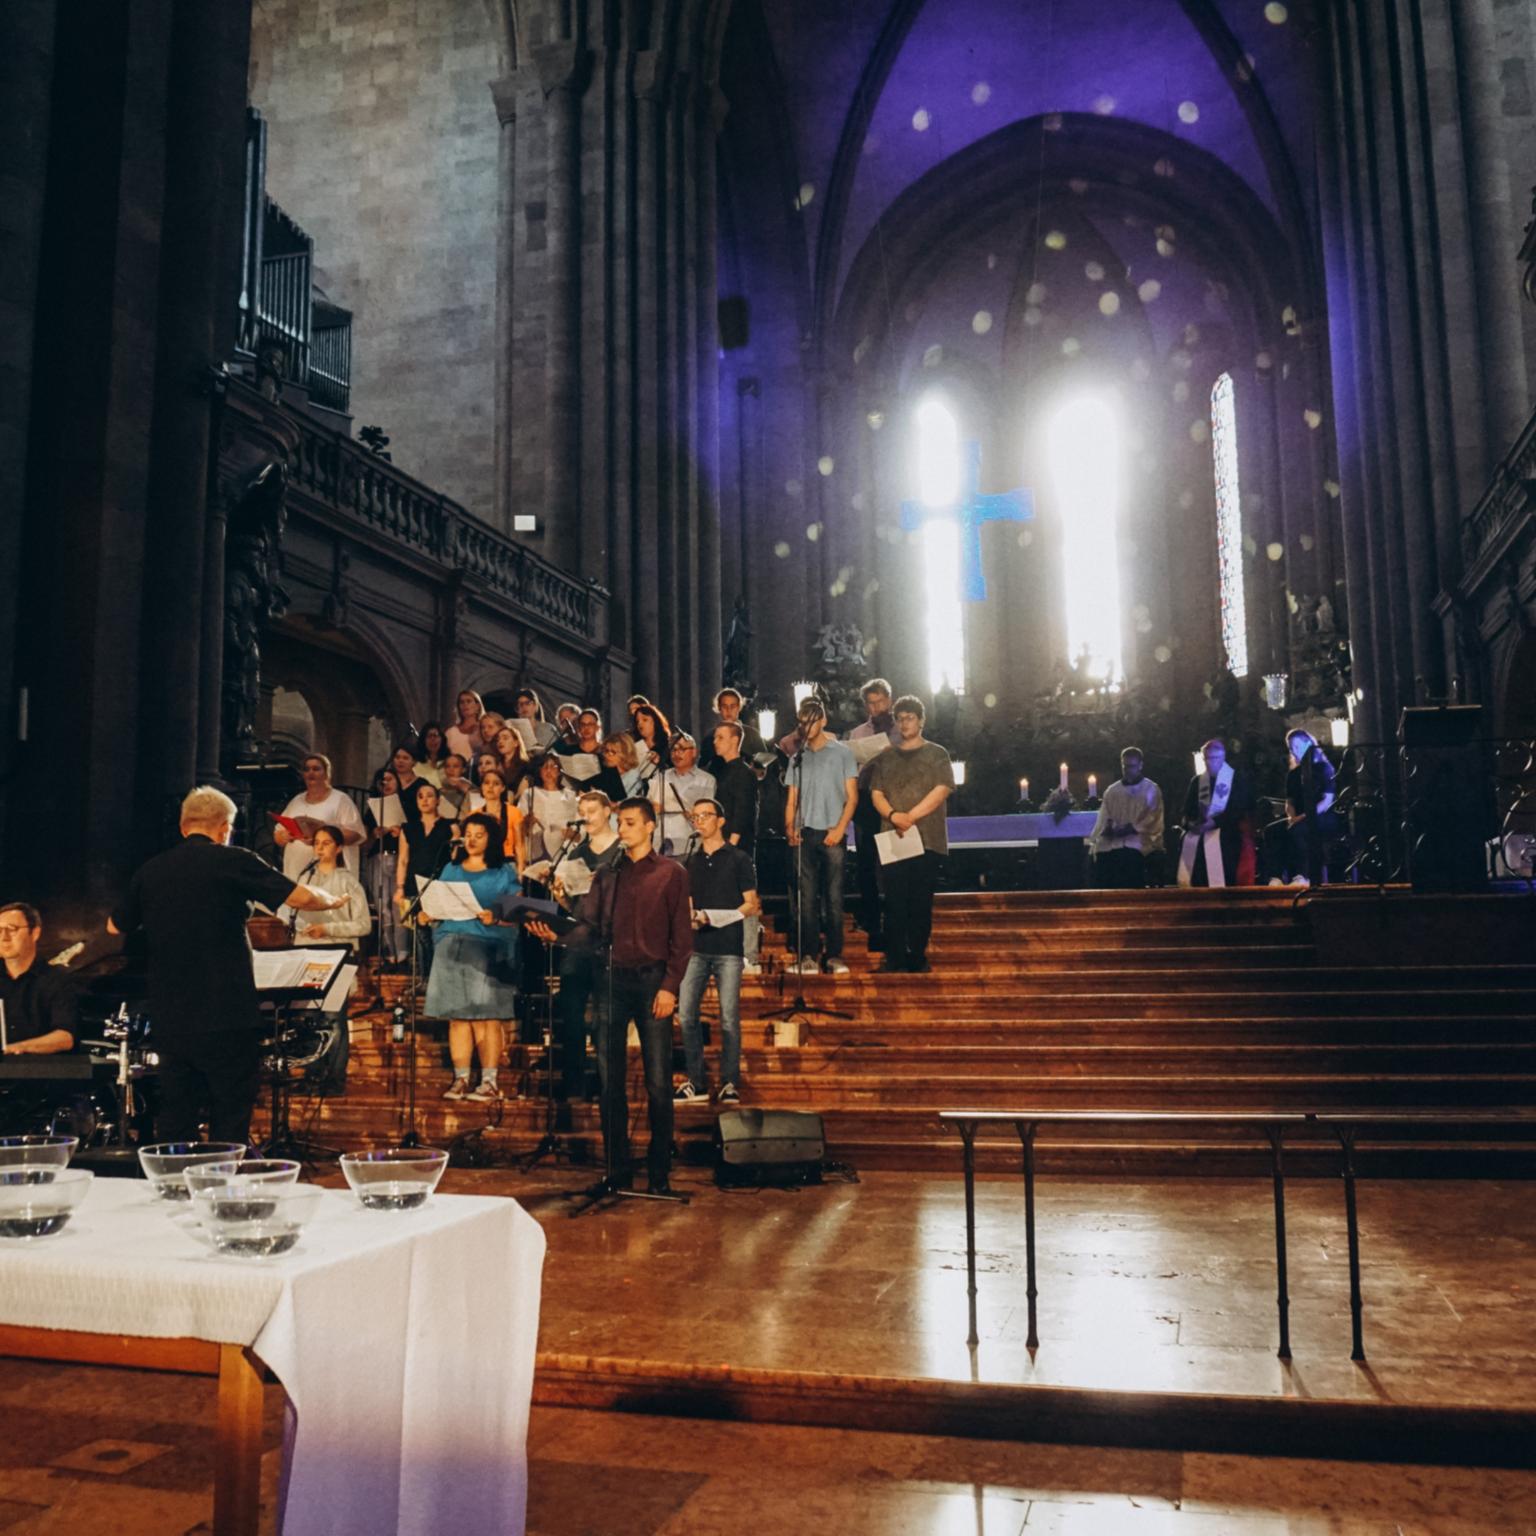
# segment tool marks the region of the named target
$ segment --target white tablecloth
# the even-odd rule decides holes
[[[0,1322],[22,1326],[247,1344],[284,1386],[291,1404],[285,1461],[284,1536],[434,1536],[461,1529],[496,1536],[525,1529],[526,1447],[545,1238],[539,1226],[511,1199],[438,1195],[418,1213],[362,1211],[350,1194],[330,1190],[293,1253],[259,1263],[218,1257],[191,1232],[191,1215],[169,1215],[140,1180],[98,1180],[70,1224],[58,1237],[30,1244],[0,1243]]]

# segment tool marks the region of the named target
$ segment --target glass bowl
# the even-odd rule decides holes
[[[78,1138],[67,1135],[39,1135],[0,1136],[0,1172],[18,1168],[44,1167],[65,1168],[78,1145]]]
[[[240,1179],[198,1190],[191,1198],[193,1210],[207,1239],[218,1253],[233,1257],[259,1259],[281,1256],[297,1246],[301,1232],[318,1208],[324,1192],[318,1186],[277,1183],[264,1178]]]
[[[396,1211],[416,1209],[425,1204],[440,1180],[448,1162],[448,1151],[428,1148],[414,1148],[344,1153],[339,1161],[350,1187],[366,1209]]]
[[[220,1161],[197,1164],[185,1169],[182,1177],[192,1198],[205,1189],[209,1189],[238,1180],[291,1185],[298,1181],[302,1166],[299,1162],[285,1159],[243,1158],[236,1164]]]
[[[245,1144],[213,1142],[169,1142],[141,1148],[139,1154],[141,1166],[156,1198],[166,1202],[187,1202],[191,1196],[183,1176],[187,1168],[211,1164],[223,1165],[232,1172],[246,1153]]]
[[[0,1170],[0,1239],[31,1240],[53,1235],[62,1229],[90,1189],[94,1176],[91,1171],[45,1165]]]

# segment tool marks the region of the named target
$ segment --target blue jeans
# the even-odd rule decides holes
[[[821,952],[824,959],[841,958],[844,940],[844,862],[846,842],[829,848],[825,842],[827,829],[804,828],[799,852],[800,874],[798,895],[800,907],[799,921],[803,926],[803,959],[817,957],[818,929],[823,937]]]
[[[699,1009],[709,976],[715,976],[719,995],[721,1047],[720,1083],[739,1083],[741,1039],[739,1004],[743,962],[741,956],[710,956],[695,952],[690,959],[681,984],[679,1005],[688,1079],[697,1089],[707,1087]]]

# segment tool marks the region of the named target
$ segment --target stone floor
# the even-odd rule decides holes
[[[724,1536],[728,1532],[870,1536],[1313,1536],[1511,1536],[1536,1530],[1536,1473],[1056,1447],[840,1430],[731,1424],[535,1408],[531,1427],[528,1536]],[[7,1536],[205,1536],[211,1504],[206,1426],[213,1407],[213,1383],[148,1373],[27,1363],[7,1367],[0,1381],[0,1531]],[[278,1453],[273,1448],[264,1461],[264,1535],[272,1531]],[[269,1394],[271,1440],[275,1447],[280,1398],[276,1387]]]
[[[1367,1365],[1351,1363],[1346,1236],[1339,1183],[1297,1179],[1287,1189],[1293,1361],[1277,1360],[1273,1215],[1268,1183],[1206,1179],[1130,1184],[1108,1179],[1042,1180],[1038,1186],[1039,1352],[1027,1352],[1022,1193],[1016,1180],[980,1180],[977,1204],[979,1349],[967,1349],[963,1196],[960,1178],[884,1172],[802,1191],[719,1192],[701,1171],[685,1170],[675,1182],[696,1195],[687,1208],[636,1202],[574,1218],[551,1190],[579,1185],[585,1175],[572,1169],[526,1177],[502,1171],[455,1173],[456,1186],[519,1194],[549,1234],[540,1350],[563,1354],[995,1382],[1500,1406],[1536,1407],[1536,1213],[1527,1183],[1370,1181],[1359,1186]]]
[[[964,1231],[960,1180],[889,1173],[797,1192],[722,1193],[694,1169],[677,1178],[696,1198],[686,1208],[635,1201],[572,1218],[560,1191],[583,1184],[591,1170],[452,1171],[448,1189],[519,1195],[550,1237],[540,1341],[543,1354],[902,1376],[1530,1407],[1536,1403],[1535,1221],[1528,1184],[1371,1182],[1361,1188],[1369,1366],[1351,1365],[1341,1200],[1337,1183],[1298,1181],[1290,1189],[1294,1362],[1274,1359],[1273,1233],[1267,1184],[1232,1181],[1043,1180],[1040,1189],[1041,1347],[1033,1362],[1025,1349],[1021,1195],[1014,1180],[983,1180],[978,1193],[982,1345],[965,1348]],[[1536,1531],[1536,1473],[1125,1451],[622,1415],[544,1407],[533,1412],[529,1530],[540,1536],[702,1536],[738,1530],[996,1535],[1024,1532],[1163,1533],[1491,1533]],[[0,1369],[0,1533],[137,1536],[202,1530],[210,1508],[212,1384],[190,1378],[7,1361]],[[269,1388],[270,1445],[276,1445],[281,1392]],[[278,1469],[275,1450],[266,1458],[267,1507]]]

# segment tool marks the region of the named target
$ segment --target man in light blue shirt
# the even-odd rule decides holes
[[[807,699],[796,716],[799,747],[792,755],[786,778],[785,834],[799,864],[797,936],[799,952],[793,969],[800,974],[814,974],[823,969],[836,976],[850,973],[843,959],[843,869],[847,832],[857,801],[857,763],[851,748],[827,735],[825,710],[817,700]],[[816,958],[819,928],[822,963]]]

